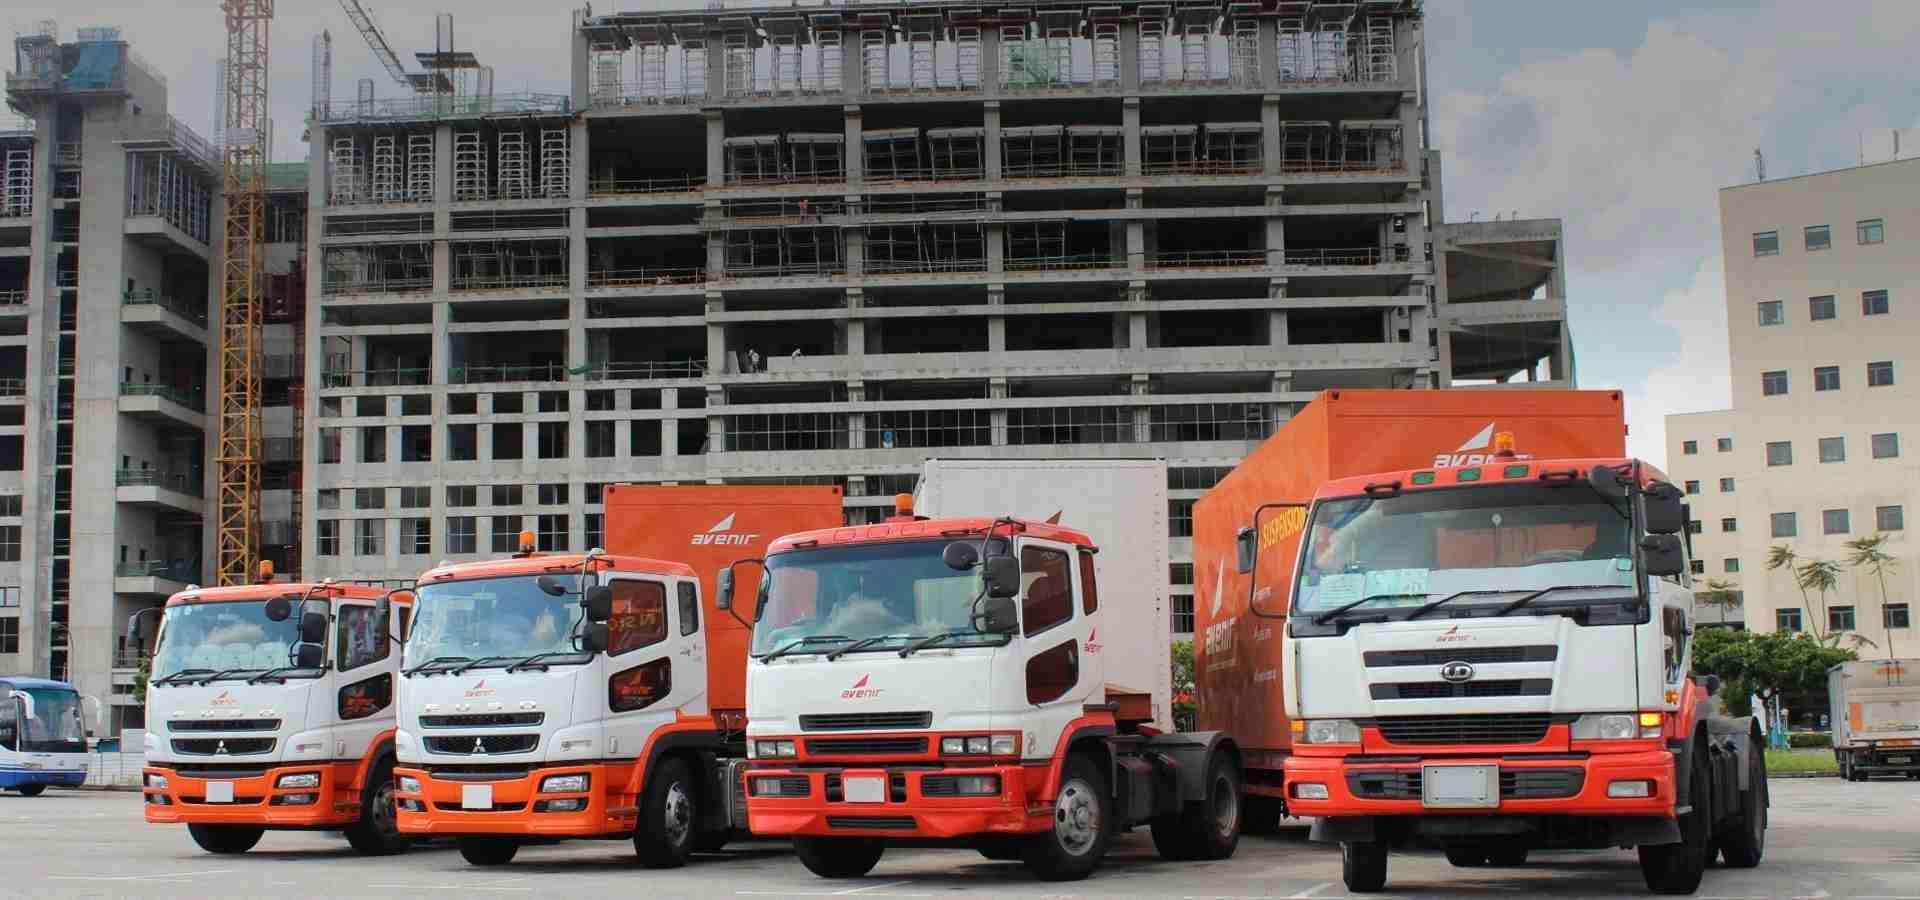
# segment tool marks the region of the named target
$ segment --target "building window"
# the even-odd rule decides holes
[[[547,506],[562,505],[568,504],[569,491],[567,483],[545,483],[539,484],[537,489],[539,505]]]
[[[591,513],[585,515],[586,547],[590,549],[604,547],[604,514]]]
[[[1684,455],[1696,455],[1698,451],[1697,441],[1688,440],[1683,442],[1682,451]]]
[[[518,551],[518,533],[520,529],[520,517],[516,515],[491,517],[491,552],[497,554],[510,554]]]
[[[1730,493],[1735,492],[1735,478],[1731,477],[1723,477],[1719,479],[1718,485],[1720,493]]]
[[[476,535],[476,518],[472,516],[453,516],[447,518],[447,552],[451,554],[472,554],[477,552]]]
[[[1753,233],[1752,240],[1754,256],[1758,257],[1778,255],[1780,251],[1778,233],[1774,231]]]
[[[1771,536],[1775,538],[1797,537],[1797,516],[1794,512],[1771,513]]]
[[[602,504],[605,484],[600,482],[589,482],[584,485],[584,502],[588,504]]]
[[[1774,396],[1787,394],[1789,389],[1788,373],[1783,370],[1762,372],[1762,390],[1763,396]]]
[[[568,541],[569,533],[569,516],[565,514],[544,514],[537,517],[537,533],[538,549],[542,551],[558,552],[570,549]]]
[[[1895,383],[1894,364],[1890,361],[1879,361],[1867,363],[1867,386],[1872,387],[1890,386]]]
[[[0,608],[18,608],[20,604],[20,594],[21,588],[17,586],[0,587]]]
[[[319,463],[324,464],[337,464],[341,462],[341,428],[320,428],[319,433]]]
[[[23,496],[18,494],[0,495],[0,517],[21,517],[23,513]]]
[[[1194,634],[1195,626],[1194,597],[1189,594],[1175,594],[1170,596],[1171,621],[1170,628],[1174,634]]]
[[[1883,532],[1904,530],[1904,521],[1903,506],[1899,505],[1876,507],[1876,530]]]
[[[1690,573],[1697,576],[1705,574],[1705,565],[1703,560],[1694,559],[1689,561]]]
[[[1170,537],[1180,538],[1184,537],[1189,538],[1193,536],[1193,525],[1192,518],[1195,501],[1190,499],[1183,500],[1175,499],[1168,501],[1169,515],[1169,533]]]
[[[339,520],[335,519],[317,519],[316,555],[323,557],[335,557],[339,555]]]
[[[354,521],[355,529],[355,556],[384,556],[384,544],[385,519],[359,519]]]
[[[1817,392],[1838,390],[1840,386],[1840,371],[1838,366],[1823,366],[1814,368],[1814,388]]]
[[[386,493],[384,488],[356,488],[355,493],[355,509],[362,510],[375,510],[385,508]]]
[[[1684,483],[1685,487],[1685,493],[1689,495],[1696,495],[1700,493],[1700,482],[1697,480],[1689,480]]]
[[[411,555],[425,555],[431,553],[431,519],[422,517],[402,519],[402,552]]]
[[[1900,455],[1898,433],[1879,433],[1871,435],[1871,447],[1872,457],[1876,459],[1896,458]]]
[[[492,426],[492,460],[516,460],[523,458],[524,448],[523,430],[521,423],[497,423]]]
[[[1810,320],[1815,321],[1831,320],[1836,318],[1835,298],[1831,295],[1809,297]]]
[[[585,455],[590,458],[606,458],[615,456],[615,422],[607,420],[585,422],[586,436]]]
[[[1733,451],[1733,439],[1729,437],[1721,437],[1716,439],[1716,451],[1724,453]]]
[[[1689,534],[1699,534],[1703,533],[1703,523],[1699,520],[1688,520],[1686,523],[1686,532]]]
[[[1782,301],[1759,301],[1758,306],[1758,320],[1760,326],[1776,326],[1784,324],[1784,307]]]
[[[17,525],[10,526],[0,526],[0,561],[17,562],[21,560],[21,545],[22,527]]]
[[[1178,562],[1169,564],[1169,583],[1175,585],[1191,585],[1193,581],[1194,565],[1189,562],[1183,563]]]
[[[517,484],[492,485],[491,496],[491,505],[497,507],[504,507],[519,506],[522,501],[522,486]]]
[[[1911,627],[1909,605],[1905,603],[1890,603],[1883,606],[1883,624],[1886,629],[1906,629]]]
[[[1827,437],[1818,439],[1819,462],[1824,463],[1835,463],[1844,462],[1846,457],[1844,437]]]
[[[1850,532],[1849,510],[1845,509],[1829,509],[1823,511],[1823,532],[1828,535],[1846,534]]]
[[[1791,465],[1793,461],[1792,446],[1790,441],[1779,441],[1766,443],[1766,462],[1768,466],[1784,466]]]
[[[1776,609],[1776,627],[1778,631],[1797,632],[1802,631],[1802,611],[1798,608]]]
[[[1856,629],[1855,606],[1834,606],[1829,608],[1828,613],[1829,618],[1828,627],[1829,631],[1851,631]]]
[[[1810,251],[1822,251],[1830,248],[1831,244],[1830,229],[1828,225],[1805,226],[1804,231],[1805,250]]]
[[[1732,533],[1737,532],[1737,518],[1733,517],[1723,517],[1721,520],[1721,528],[1723,533]]]
[[[360,463],[384,463],[387,459],[386,429],[382,426],[374,426],[360,428]]]
[[[568,422],[542,422],[538,424],[538,453],[540,459],[562,459],[568,457]]]
[[[1723,561],[1723,571],[1730,574],[1735,574],[1740,572],[1740,560],[1737,558],[1725,558]]]
[[[477,506],[477,486],[471,485],[451,485],[446,487],[446,505],[450,508],[462,508]]]
[[[1864,291],[1862,297],[1862,314],[1865,316],[1884,315],[1889,313],[1888,291],[1884,290]]]
[[[16,617],[0,618],[0,653],[10,654],[19,652],[19,627],[20,619]]]
[[[1883,243],[1884,239],[1884,224],[1882,218],[1859,220],[1856,225],[1857,240],[1860,245],[1871,245]]]
[[[424,486],[404,487],[400,488],[401,508],[425,508],[431,506],[431,489]]]
[[[448,432],[448,458],[453,461],[474,461],[478,459],[478,433],[476,424],[452,424],[447,426]]]

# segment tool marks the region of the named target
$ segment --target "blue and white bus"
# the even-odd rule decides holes
[[[40,795],[49,785],[76,787],[86,782],[88,763],[87,730],[81,695],[68,683],[26,676],[0,675],[0,789],[13,789],[28,797]]]

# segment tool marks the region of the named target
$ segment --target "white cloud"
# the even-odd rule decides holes
[[[1686,287],[1667,292],[1652,313],[1653,319],[1683,337],[1680,353],[1648,371],[1643,382],[1626,397],[1629,426],[1628,453],[1661,464],[1665,463],[1665,420],[1668,415],[1725,408],[1731,403],[1728,333],[1722,259],[1717,255],[1702,260]]]

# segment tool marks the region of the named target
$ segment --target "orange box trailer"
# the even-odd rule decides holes
[[[1624,457],[1626,430],[1622,397],[1618,391],[1491,390],[1330,390],[1318,396],[1195,503],[1194,515],[1196,731],[1221,730],[1234,734],[1245,748],[1248,792],[1280,798],[1282,762],[1293,744],[1283,701],[1281,619],[1258,617],[1249,610],[1249,577],[1236,572],[1236,531],[1253,523],[1256,509],[1266,503],[1304,504],[1328,480],[1371,473],[1426,468],[1444,469],[1480,465],[1490,460],[1495,432],[1512,432],[1524,458]],[[1289,591],[1305,509],[1271,510],[1261,516],[1256,574],[1261,593]],[[1284,611],[1289,597],[1260,597],[1261,610]]]

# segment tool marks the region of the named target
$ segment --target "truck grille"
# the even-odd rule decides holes
[[[515,802],[496,802],[488,809],[473,809],[465,807],[460,802],[446,803],[433,803],[434,810],[444,812],[466,812],[473,813],[496,812],[516,812],[523,811],[526,807],[526,800]]]
[[[236,732],[275,731],[281,726],[281,719],[225,719],[223,720],[180,720],[167,723],[168,730],[175,733],[188,732]]]
[[[1571,797],[1580,793],[1584,783],[1584,771],[1578,768],[1558,769],[1502,769],[1500,773],[1500,795],[1503,800],[1548,799]],[[1362,799],[1403,800],[1420,800],[1422,795],[1422,772],[1418,769],[1394,769],[1390,770],[1358,770],[1347,773],[1348,788],[1353,795]]]
[[[525,779],[531,770],[527,765],[436,765],[423,767],[429,775],[438,780],[461,782],[493,782]]]
[[[1437,682],[1411,682],[1379,683],[1370,685],[1372,700],[1409,700],[1530,696],[1546,696],[1552,693],[1552,679],[1499,679],[1472,681],[1463,683]]]
[[[824,731],[918,729],[928,728],[931,723],[931,713],[927,711],[913,712],[893,712],[801,715],[798,720],[803,731]]]
[[[241,767],[219,764],[201,764],[177,763],[166,766],[181,776],[191,778],[211,780],[238,780],[262,777],[267,773],[267,767]]]
[[[421,728],[499,727],[506,726],[539,726],[544,720],[544,712],[533,712],[529,713],[500,713],[445,715],[422,715],[419,720]]]
[[[925,753],[929,743],[924,736],[903,738],[819,739],[806,740],[807,751],[812,755],[827,756],[913,754]]]
[[[1378,651],[1370,651],[1363,654],[1364,665],[1370,667],[1437,666],[1456,661],[1477,664],[1537,662],[1550,662],[1557,659],[1557,645],[1531,645],[1523,646]]]
[[[911,816],[828,816],[827,820],[830,827],[845,829],[876,830],[912,830],[915,826],[915,819]]]
[[[1543,739],[1551,721],[1550,714],[1507,714],[1384,717],[1375,720],[1384,738],[1395,744],[1533,744]]]
[[[529,752],[538,745],[538,734],[509,735],[487,734],[485,735],[428,737],[423,740],[427,750],[434,753],[460,755],[476,755]]]
[[[275,747],[275,738],[201,738],[199,739],[175,739],[170,743],[174,752],[187,755],[247,755],[267,753]]]

